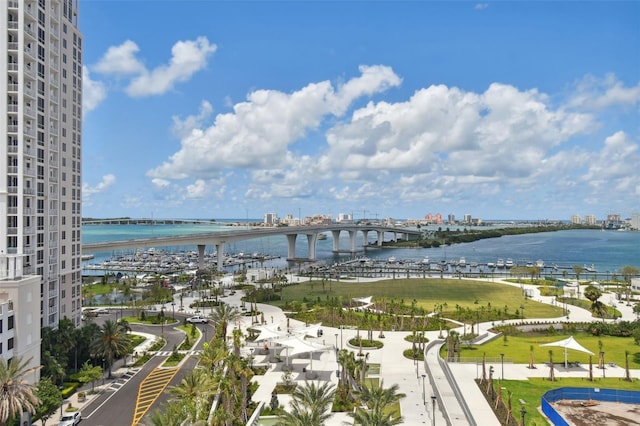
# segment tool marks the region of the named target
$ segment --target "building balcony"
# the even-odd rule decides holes
[[[18,167],[16,166],[8,166],[7,169],[7,173],[10,174],[17,174],[18,172]]]
[[[7,230],[7,235],[18,235],[18,228],[16,227],[8,227]]]
[[[29,5],[24,8],[25,12],[25,17],[28,17],[33,18],[34,21],[37,21],[37,6],[35,3]]]
[[[33,99],[37,98],[36,97],[36,93],[35,89],[31,87],[25,86],[24,90],[24,94],[28,96]]]
[[[56,6],[52,6],[50,10],[50,11],[49,15],[51,19],[49,20],[53,23],[58,23],[59,21],[59,17],[58,19],[59,13],[59,8]]]
[[[35,79],[37,78],[36,75],[35,69],[31,66],[25,66],[24,68],[25,74]]]
[[[18,213],[18,207],[7,207],[7,214],[10,215],[17,215]]]
[[[19,7],[19,3],[18,1],[10,0],[7,3],[9,9],[18,9]]]
[[[8,125],[7,128],[7,132],[10,133],[17,133],[18,131],[18,126],[16,125]]]
[[[7,47],[10,52],[13,51],[18,51],[19,49],[19,43],[15,42],[8,42],[7,45]]]
[[[24,134],[28,136],[34,137],[35,139],[36,133],[35,129],[31,128],[25,128],[24,130]]]
[[[35,118],[36,118],[36,114],[34,110],[31,108],[24,108],[24,114],[30,117]]]
[[[24,53],[28,56],[35,60],[36,58],[36,53],[35,49],[26,47],[24,49]]]
[[[18,64],[14,62],[10,63],[8,63],[8,71],[11,72],[17,72],[18,70]],[[10,42],[9,44],[11,44]]]
[[[24,188],[23,191],[24,195],[29,195],[34,196],[35,194],[35,190],[32,188]],[[35,173],[32,173],[27,176],[35,176]]]
[[[13,83],[9,83],[7,86],[7,91],[10,92],[18,92],[18,84]]]
[[[7,107],[7,112],[12,113],[17,113],[18,111],[18,104],[16,103],[14,104],[8,104]]]
[[[53,315],[57,314],[58,309],[57,305],[53,306],[49,306],[48,309],[48,313],[49,315]],[[57,294],[56,295],[57,297]]]
[[[30,36],[32,40],[36,40],[37,39],[35,31],[28,26],[25,26],[24,31],[24,33]]]

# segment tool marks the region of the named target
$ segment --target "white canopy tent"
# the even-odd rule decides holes
[[[322,324],[323,323],[316,323],[303,328],[291,330],[291,334],[298,336],[307,337],[318,337],[319,330]]]
[[[278,331],[279,323],[274,323],[276,324],[258,325],[250,327],[252,329],[258,330],[260,334],[258,336],[255,340],[255,342],[258,342],[266,340],[274,340],[281,339],[287,336],[287,334],[282,332]]]
[[[569,367],[568,366],[568,355],[567,353],[568,349],[576,350],[582,352],[587,353],[591,355],[595,354],[581,345],[571,336],[569,338],[556,342],[549,343],[540,345],[542,347],[552,347],[550,346],[559,347],[564,347],[565,368]]]
[[[358,310],[364,310],[368,308],[373,305],[372,300],[373,296],[368,296],[370,297],[356,298],[352,298],[352,301],[362,304],[359,306],[357,306],[353,309]]]
[[[312,364],[312,354],[315,352],[320,352],[332,349],[328,346],[323,345],[313,342],[307,341],[297,336],[291,336],[291,337],[277,341],[279,342],[277,343],[287,348],[287,358],[286,362],[288,365],[288,360],[289,356],[291,356],[303,353],[309,353],[310,363],[310,370],[313,371]]]

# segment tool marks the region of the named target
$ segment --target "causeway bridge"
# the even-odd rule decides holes
[[[204,269],[204,255],[207,244],[216,246],[218,268],[222,270],[224,257],[224,245],[228,243],[281,235],[286,237],[288,244],[287,260],[293,260],[298,259],[295,254],[295,247],[298,236],[305,235],[307,240],[308,248],[308,260],[316,260],[316,242],[320,233],[330,233],[333,240],[333,252],[341,252],[339,245],[339,237],[342,232],[348,232],[350,246],[347,252],[356,253],[356,238],[359,231],[363,235],[364,247],[367,247],[368,233],[373,232],[377,233],[377,246],[382,246],[385,233],[393,233],[393,240],[417,238],[421,235],[421,231],[399,227],[376,225],[346,224],[332,224],[330,225],[274,227],[257,227],[245,229],[172,236],[146,238],[83,244],[83,253],[93,253],[129,249],[171,246],[197,246],[199,258],[199,267]]]

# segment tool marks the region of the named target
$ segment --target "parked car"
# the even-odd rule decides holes
[[[81,413],[79,410],[72,413],[65,413],[60,419],[58,426],[74,426],[81,422]]]
[[[200,316],[195,316],[188,318],[187,321],[189,323],[195,324],[196,323],[208,323],[208,319],[206,317]]]
[[[104,308],[98,308],[93,311],[97,314],[108,314],[111,312],[108,309]]]

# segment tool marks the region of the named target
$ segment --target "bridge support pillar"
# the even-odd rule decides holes
[[[224,265],[224,242],[222,242],[217,244],[216,243],[217,263],[217,269],[222,272]]]
[[[339,250],[339,244],[340,230],[332,230],[331,233],[332,233],[333,243],[333,252],[338,252]]]
[[[313,233],[315,234],[306,234],[308,242],[308,256],[309,260],[315,260],[316,258],[316,249],[317,233]]]
[[[205,267],[204,261],[204,257],[206,245],[202,244],[198,244],[197,246],[198,254],[198,269],[202,271]]]
[[[365,249],[368,245],[368,230],[362,230],[363,240],[363,246]]]
[[[357,231],[347,231],[349,232],[350,244],[350,251],[351,253],[355,253],[356,251],[356,243]]]
[[[287,237],[288,249],[287,260],[291,260],[295,259],[295,243],[297,238],[297,234],[287,234],[286,237]]]
[[[384,238],[384,231],[376,231],[378,236],[377,243],[377,244],[380,248],[383,244]]]

